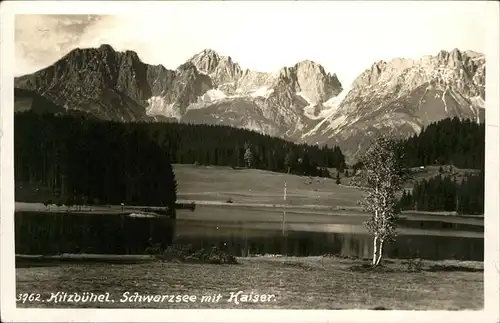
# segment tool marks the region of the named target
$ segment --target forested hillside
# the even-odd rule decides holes
[[[154,122],[126,123],[103,121],[78,117],[23,112],[15,115],[15,174],[17,183],[35,184],[51,191],[52,197],[65,203],[68,198],[84,198],[95,203],[126,203],[130,205],[170,205],[175,202],[175,182],[171,164],[176,163],[258,168],[268,170],[315,176],[330,176],[326,167],[344,168],[344,157],[338,147],[331,148],[294,144],[280,139],[262,135],[255,132],[223,126],[193,125]]]
[[[16,114],[14,129],[15,181],[27,185],[34,185],[39,189],[50,190],[54,203],[92,203],[140,205],[173,206],[176,200],[176,183],[168,152],[151,139],[148,133],[139,127],[135,127],[130,124],[112,124],[65,116],[61,117],[45,114],[29,113]]]
[[[428,180],[423,180],[416,183],[412,191],[405,191],[401,199],[401,205],[402,209],[407,210],[434,211],[455,211],[459,214],[483,214],[484,210],[484,172],[477,175],[470,175],[466,177],[460,182],[453,179],[449,176],[437,176]]]
[[[458,118],[444,119],[438,122],[431,124],[422,130],[420,134],[411,137],[402,141],[405,152],[406,164],[410,167],[417,167],[423,165],[454,165],[455,167],[467,169],[484,169],[485,143],[485,127],[483,122],[479,124],[468,119],[462,120]]]
[[[440,174],[432,178],[415,181],[412,191],[404,192],[401,202],[402,209],[429,211],[455,211],[461,214],[482,214],[484,210],[485,127],[483,123],[479,124],[470,120],[461,120],[457,118],[445,119],[430,125],[420,133],[402,142],[405,150],[406,164],[410,167],[433,165],[451,165],[464,169],[476,169],[481,171],[475,174],[468,174],[462,178],[444,173],[440,166]]]
[[[327,168],[339,168],[342,172],[345,167],[345,159],[339,147],[321,147],[304,144],[299,145],[282,139],[265,135],[252,131],[226,126],[204,125],[190,125],[179,123],[149,123],[144,122],[135,124],[135,126],[146,130],[158,144],[166,149],[172,157],[173,163],[186,164],[193,164],[244,167],[248,166],[254,168],[279,172],[287,172],[290,166],[290,172],[299,175],[322,176],[328,176]],[[247,165],[245,155],[251,159],[251,165]]]

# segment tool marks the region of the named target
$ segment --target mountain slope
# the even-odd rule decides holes
[[[214,51],[207,49],[195,55],[175,70],[169,70],[160,65],[154,66],[143,63],[134,51],[117,52],[110,45],[103,45],[98,48],[76,49],[52,65],[33,74],[16,78],[15,87],[41,96],[68,111],[81,111],[105,120],[132,121],[158,119],[169,120],[174,119],[182,122],[222,124],[255,130],[267,134],[296,140],[306,130],[310,130],[315,124],[311,116],[321,110],[323,102],[336,96],[343,89],[336,76],[326,73],[323,67],[311,61],[301,62],[292,67],[286,67],[275,73],[261,73],[243,69],[229,57],[221,56]],[[16,112],[24,109],[18,105]]]
[[[219,55],[212,50],[205,50],[192,57],[189,61],[196,66],[199,71],[211,77],[217,87],[206,92],[199,100],[188,107],[185,115],[179,119],[184,122],[201,123],[207,122],[228,125],[255,130],[266,134],[280,136],[293,140],[297,139],[307,130],[311,129],[316,123],[317,116],[324,108],[322,103],[338,95],[342,90],[342,86],[337,77],[326,72],[322,66],[312,61],[302,61],[291,67],[284,67],[275,73],[266,73],[247,70],[243,70],[229,57]]]
[[[248,129],[298,142],[340,146],[350,162],[362,153],[375,133],[392,131],[401,136],[419,133],[423,127],[433,122],[452,117],[467,118],[480,122],[484,121],[485,77],[485,55],[469,51],[442,51],[434,56],[427,56],[417,59],[394,59],[388,62],[378,61],[360,75],[346,91],[335,74],[327,73],[322,66],[309,60],[268,73],[243,69],[230,56],[223,56],[210,49],[203,50],[173,71],[160,65],[154,66],[143,63],[134,51],[117,52],[110,45],[103,45],[98,48],[76,49],[52,65],[35,73],[15,79],[16,95],[15,110],[38,109],[55,109],[52,113],[80,113],[107,120],[129,121],[146,120],[172,120],[188,123],[218,124]]]
[[[167,117],[176,116],[179,112],[171,107],[178,106],[182,113],[182,107],[190,103],[213,86],[210,78],[198,72],[193,64],[184,64],[175,71],[168,70],[161,66],[155,66],[144,64],[139,58],[136,53],[131,51],[117,52],[109,45],[103,45],[96,49],[75,49],[52,65],[33,74],[20,77],[15,79],[15,87],[36,93],[68,110],[78,110],[105,120],[132,121],[152,119],[148,115]],[[159,97],[163,100],[161,106],[155,99]]]
[[[424,126],[442,119],[455,117],[472,119],[478,122],[484,121],[485,77],[485,59],[483,55],[472,52],[461,52],[456,49],[450,52],[442,51],[435,56],[426,56],[416,60],[396,59],[389,62],[382,61],[375,63],[354,81],[351,89],[338,107],[326,118],[317,124],[315,128],[302,136],[302,141],[332,144],[338,144],[349,156],[356,156],[365,149],[371,137],[378,132],[392,131],[402,136],[419,133]]]

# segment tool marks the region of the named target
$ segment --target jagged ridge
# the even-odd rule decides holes
[[[182,122],[218,124],[250,129],[296,141],[319,144],[339,145],[349,158],[355,156],[364,150],[369,140],[376,132],[394,130],[402,136],[419,132],[427,124],[449,117],[470,118],[480,122],[484,119],[485,79],[485,55],[468,51],[462,52],[456,49],[450,52],[442,51],[434,56],[427,56],[417,59],[394,59],[388,62],[376,62],[353,82],[349,91],[344,91],[336,75],[327,73],[321,65],[309,60],[269,73],[244,70],[230,56],[222,56],[210,49],[202,51],[174,70],[143,63],[134,51],[117,52],[110,45],[103,45],[98,48],[76,49],[52,65],[33,74],[16,78],[14,87],[24,90],[22,98],[16,100],[16,110],[34,109],[40,106],[39,102],[53,102],[57,114],[72,111],[89,114],[101,119],[127,121],[174,118]]]
[[[392,130],[403,136],[420,132],[423,127],[433,122],[452,117],[467,118],[480,122],[484,121],[484,104],[485,60],[483,55],[472,52],[463,52],[455,49],[450,52],[442,51],[435,56],[426,56],[416,60],[402,59],[394,59],[389,62],[376,62],[353,82],[352,88],[335,111],[302,137],[303,141],[332,144],[336,143],[351,157],[355,156],[365,149],[370,137],[378,132]]]

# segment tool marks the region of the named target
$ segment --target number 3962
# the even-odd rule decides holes
[[[40,299],[41,295],[40,294],[26,293],[21,293],[23,294],[18,294],[16,298],[16,302],[20,302],[24,303],[28,301],[31,302],[37,302],[41,301]]]

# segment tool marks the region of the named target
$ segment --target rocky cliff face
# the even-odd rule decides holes
[[[233,62],[230,57],[220,56],[211,50],[206,50],[192,57],[189,61],[196,65],[199,70],[216,80],[216,88],[207,92],[197,103],[189,106],[188,111],[180,120],[195,123],[202,123],[208,120],[220,124],[236,126],[254,130],[268,134],[280,136],[293,140],[298,139],[307,129],[311,129],[315,124],[321,112],[325,109],[322,103],[340,94],[342,86],[336,75],[327,74],[322,66],[311,61],[298,62],[294,67],[284,67],[273,73],[266,73],[240,69],[239,65]]]
[[[239,65],[233,61],[231,57],[221,56],[211,49],[207,49],[193,56],[188,62],[191,62],[200,72],[209,76],[217,86],[219,86],[230,83],[233,83],[241,77],[242,71]]]
[[[107,44],[98,48],[76,49],[54,64],[33,74],[15,79],[16,88],[31,91],[69,110],[75,110],[88,113],[102,119],[125,121],[156,119],[176,119],[182,122],[222,124],[246,128],[273,135],[296,139],[306,130],[315,125],[312,121],[324,107],[320,104],[341,92],[341,85],[336,76],[327,74],[320,65],[310,61],[301,62],[292,67],[286,67],[274,73],[261,73],[243,69],[230,57],[222,56],[209,48],[195,55],[175,70],[169,70],[160,65],[154,66],[143,63],[134,51],[118,52]]]
[[[101,119],[122,121],[175,119],[182,122],[226,125],[249,129],[299,142],[339,145],[349,157],[355,157],[366,148],[370,138],[378,132],[391,130],[403,136],[419,132],[427,124],[449,117],[471,118],[480,122],[484,120],[485,78],[485,57],[478,53],[455,50],[413,60],[403,59],[376,62],[355,80],[348,91],[344,90],[336,75],[327,73],[320,64],[307,60],[271,73],[242,70],[238,63],[209,49],[195,55],[175,70],[143,63],[134,51],[118,52],[107,44],[98,48],[76,49],[52,65],[33,74],[16,78],[16,111],[35,109],[52,104],[48,109],[63,113],[87,114]]]
[[[103,45],[98,48],[84,49],[75,49],[54,64],[33,74],[20,77],[15,79],[15,88],[31,91],[42,96],[67,110],[77,110],[107,120],[130,121],[151,119],[151,116],[171,117],[181,113],[184,107],[194,101],[203,93],[212,87],[212,83],[209,77],[199,73],[195,66],[189,63],[185,64],[174,71],[168,70],[161,66],[155,66],[144,64],[139,58],[136,53],[131,51],[117,52],[109,45]]]
[[[350,156],[355,156],[365,149],[370,137],[378,132],[391,130],[403,136],[420,132],[422,128],[430,123],[449,117],[469,118],[480,122],[484,121],[485,77],[485,60],[483,55],[471,52],[462,52],[456,49],[450,52],[442,51],[435,56],[426,56],[416,60],[396,59],[389,62],[382,61],[375,63],[354,81],[351,89],[337,109],[333,110],[328,117],[317,124],[314,129],[308,132],[302,137],[303,141],[333,144],[338,143]]]

